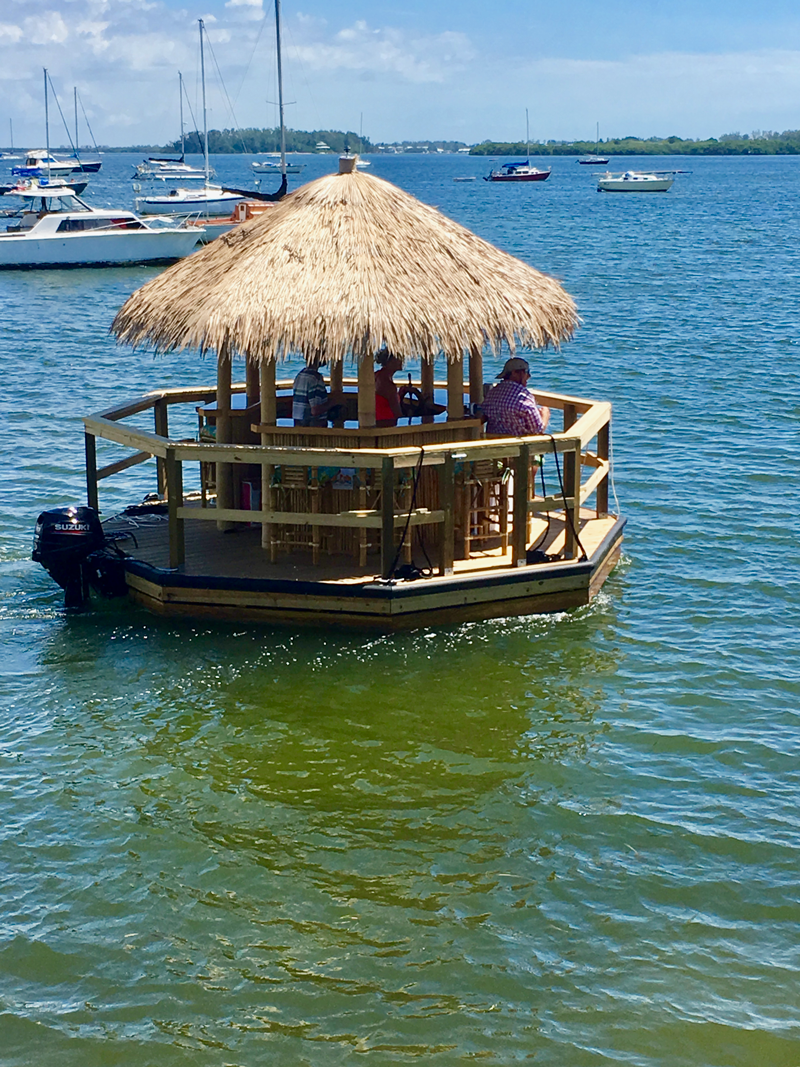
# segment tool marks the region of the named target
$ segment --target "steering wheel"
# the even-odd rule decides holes
[[[410,419],[420,414],[423,406],[423,399],[421,391],[417,388],[410,384],[399,387],[398,396],[403,416]]]

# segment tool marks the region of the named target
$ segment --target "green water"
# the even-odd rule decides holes
[[[798,479],[797,199],[800,160],[693,160],[693,172],[664,197],[600,198],[570,160],[538,191],[451,182],[472,160],[376,161],[374,169],[565,281],[586,322],[572,346],[536,356],[535,378],[548,388],[613,400],[617,494],[628,521],[624,559],[591,606],[562,615],[496,621],[389,637],[166,623],[115,602],[69,618],[46,574],[28,560],[33,522],[42,507],[82,500],[80,416],[156,385],[214,381],[213,367],[187,354],[169,362],[116,349],[106,335],[114,310],[150,271],[73,272],[0,276],[0,364],[11,403],[0,433],[6,491],[0,545],[0,632],[3,727],[0,737],[0,1063],[41,1067],[397,1063],[789,1067],[800,1064],[798,833],[798,523],[793,498]],[[137,467],[106,490],[106,508],[140,498],[153,474]]]

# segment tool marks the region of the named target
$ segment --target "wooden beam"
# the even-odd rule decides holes
[[[447,369],[447,417],[448,421],[464,419],[464,380],[463,357],[459,356],[454,362],[448,362]]]
[[[89,506],[99,511],[98,476],[96,461],[96,440],[94,435],[86,430],[85,435],[85,451],[87,494],[87,501]]]
[[[250,407],[258,403],[260,397],[259,364],[255,359],[248,357],[246,361],[246,386],[245,390],[247,399],[247,406]]]
[[[447,452],[443,466],[439,468],[439,502],[444,513],[441,536],[440,569],[440,575],[452,575],[454,567],[455,512],[455,461],[451,452]]]
[[[268,443],[267,427],[274,426],[277,420],[276,373],[276,363],[272,360],[260,364],[260,420],[265,429],[261,434],[261,445],[265,447]],[[261,499],[262,511],[271,509],[272,484],[274,465],[267,463],[261,463]],[[267,521],[262,521],[261,534],[262,549],[272,549],[272,535],[271,524]]]
[[[168,418],[168,406],[165,398],[161,397],[154,404],[154,427],[156,435],[165,439],[169,439]],[[157,457],[157,488],[159,495],[163,497],[166,490],[166,473],[165,462],[162,457]]]
[[[97,482],[108,477],[153,458],[151,453],[147,452],[138,452],[123,459],[103,467],[96,472]],[[159,487],[159,492],[163,496],[166,486],[166,481],[163,488]],[[162,459],[158,462],[164,462]]]
[[[526,556],[528,537],[528,484],[530,465],[530,449],[528,445],[522,445],[513,465],[514,473],[513,508],[512,516],[513,522],[511,543],[513,565],[517,567],[526,565]]]
[[[385,457],[382,464],[381,479],[381,571],[383,578],[390,578],[395,555],[394,534],[394,492],[395,476],[394,463],[392,457]]]
[[[165,456],[169,442],[149,432],[126,427],[100,417],[84,417],[83,423],[86,431],[96,437],[100,437],[137,450],[147,451],[156,456]]]
[[[384,529],[384,523],[389,523],[389,516],[385,516],[382,511],[370,510],[333,513],[311,512],[286,512],[269,509],[258,511],[235,509],[198,508],[194,506],[183,506],[178,509],[178,518],[205,521],[217,521],[218,517],[233,522],[256,522],[289,525],[354,529]],[[445,520],[445,511],[420,508],[413,511],[409,520],[408,512],[394,512],[391,517],[392,530],[404,527],[407,520],[410,527],[439,524]]]
[[[375,427],[376,423],[375,396],[375,374],[372,356],[363,356],[358,369],[358,419],[359,427]]]
[[[227,347],[223,347],[218,353],[217,370],[217,389],[216,440],[218,444],[230,444],[232,439],[231,398],[231,360]],[[233,503],[233,472],[230,463],[217,461],[216,477],[217,501],[220,508],[230,507]],[[223,521],[218,521],[218,530],[225,531],[231,529],[231,524]]]
[[[610,447],[610,423],[608,423],[598,431],[597,442],[597,450],[598,458],[606,464],[605,478],[598,485],[596,500],[596,512],[598,517],[608,514],[609,506]]]
[[[169,556],[169,564],[171,568],[181,568],[185,562],[185,540],[184,521],[179,514],[183,506],[183,489],[182,466],[173,449],[169,449],[165,461],[167,480],[168,514]]]

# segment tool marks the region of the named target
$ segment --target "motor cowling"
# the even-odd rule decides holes
[[[34,535],[32,559],[41,564],[64,591],[66,608],[81,607],[89,597],[90,567],[86,562],[93,553],[104,547],[106,540],[97,510],[87,506],[71,506],[48,510],[40,514],[37,520]]]

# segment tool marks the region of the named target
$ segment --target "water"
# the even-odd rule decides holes
[[[388,1063],[597,1065],[789,1067],[800,1062],[798,850],[798,602],[798,251],[800,160],[788,158],[692,159],[668,195],[598,196],[587,169],[559,159],[547,184],[521,188],[451,182],[453,175],[488,171],[486,160],[408,157],[374,160],[373,169],[561,280],[577,300],[585,325],[562,352],[535,354],[533,379],[545,387],[613,401],[617,494],[629,520],[624,559],[591,606],[565,615],[496,621],[390,637],[165,623],[113,602],[77,619],[63,616],[60,593],[28,558],[32,525],[41,508],[83,499],[81,416],[159,385],[214,382],[214,366],[189,355],[161,360],[114,347],[107,331],[115,310],[153,269],[0,274],[4,520],[0,529],[0,639],[2,643],[0,1021],[4,1064],[42,1067]],[[130,502],[151,485],[144,466],[103,485],[104,507]],[[107,156],[96,200],[120,202],[133,157]],[[220,159],[223,180],[244,182],[247,160]],[[334,168],[325,157],[311,160],[303,180]]]

